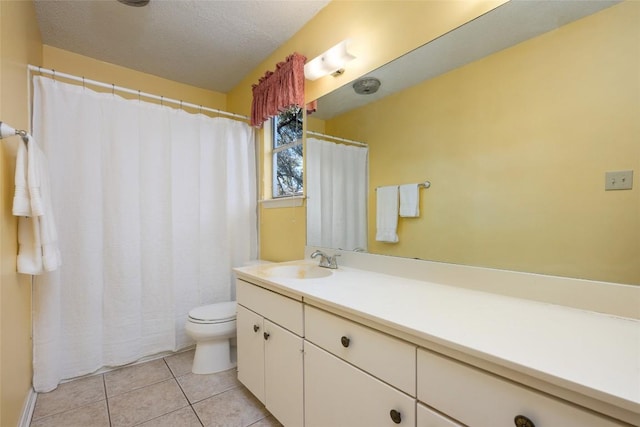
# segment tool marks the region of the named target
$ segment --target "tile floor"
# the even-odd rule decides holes
[[[53,392],[38,394],[30,427],[116,427],[133,426],[156,427],[282,427],[279,423],[251,393],[238,382],[236,369],[209,375],[195,375],[190,372],[194,351],[192,350],[163,358],[62,384]]]

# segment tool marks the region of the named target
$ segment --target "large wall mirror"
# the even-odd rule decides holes
[[[386,255],[629,284],[640,285],[640,3],[632,1],[511,1],[365,76],[378,78],[382,84],[376,94],[360,95],[354,92],[352,82],[318,100],[318,111],[308,118],[308,128],[332,136],[367,143],[364,167],[356,164],[362,160],[348,160],[345,170],[364,168],[362,178],[333,174],[342,191],[324,210],[308,209],[308,245],[323,246],[317,225],[335,220],[340,226],[330,227],[339,237],[352,232],[348,239],[329,246]],[[376,241],[377,188],[430,181],[432,187],[419,190],[419,217],[397,219],[397,243]],[[607,171],[635,171],[633,189],[605,191]],[[341,214],[352,203],[362,220],[347,222]],[[364,186],[363,199],[346,186]],[[317,155],[307,151],[308,164]]]

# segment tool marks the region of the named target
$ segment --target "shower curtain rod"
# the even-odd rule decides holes
[[[361,142],[353,140],[341,138],[321,133],[312,131],[306,131],[307,134],[315,136],[319,136],[325,138],[332,139],[338,141],[343,142],[357,146],[368,147],[368,144]]]
[[[249,120],[248,116],[241,115],[186,102],[179,100],[164,97],[119,86],[85,78],[65,73],[57,72],[55,70],[43,68],[39,66],[28,65],[29,81],[31,81],[31,72],[36,72],[40,74],[44,74],[53,76],[53,78],[58,77],[77,82],[81,82],[83,85],[88,84],[99,87],[110,89],[114,92],[117,91],[151,99],[165,103],[165,102],[179,105],[181,109],[184,107],[188,107],[200,110],[228,116],[245,120]]]

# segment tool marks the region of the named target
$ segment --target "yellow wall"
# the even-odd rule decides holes
[[[15,166],[15,151],[20,138],[12,137],[1,141],[0,158],[1,169],[0,180],[1,223],[0,232],[0,426],[14,426],[18,423],[25,400],[31,387],[32,367],[31,320],[31,290],[29,276],[16,274],[17,232],[17,220],[11,213],[13,193],[13,174]],[[0,1],[0,119],[17,128],[28,129],[27,79],[26,64],[39,64],[42,56],[41,40],[35,19],[35,10],[32,1]]]
[[[226,110],[226,95],[221,93],[180,83],[105,62],[54,47],[46,45],[43,48],[43,67],[70,74],[106,83],[110,83],[152,94],[175,99],[211,108]],[[124,95],[119,92],[120,96],[135,98],[135,95]],[[95,87],[91,89],[105,91]]]
[[[306,55],[310,60],[344,39],[350,39],[350,51],[357,57],[347,65],[345,74],[336,78],[328,77],[307,83],[305,88],[307,101],[315,99],[423,44],[502,4],[506,0],[450,1],[406,1],[402,0],[366,2],[334,0],[323,9],[293,37],[279,48],[241,81],[228,95],[228,111],[249,115],[251,103],[251,85],[257,82],[266,70],[273,70],[276,64],[294,51]],[[298,259],[303,257],[306,228],[305,208],[266,209],[260,206],[261,225],[260,248],[262,258],[272,260]],[[295,222],[283,220],[288,217],[296,218]]]
[[[370,143],[369,239],[371,252],[499,268],[626,283],[640,284],[640,60],[638,45],[640,38],[640,2],[626,2],[461,68],[326,123],[326,132]],[[421,192],[421,218],[399,220],[399,244],[375,242],[375,186],[425,181],[430,179],[434,186]],[[604,192],[604,171],[635,169],[634,190]]]

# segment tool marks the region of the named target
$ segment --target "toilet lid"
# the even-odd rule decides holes
[[[189,318],[200,322],[215,323],[233,320],[236,318],[236,304],[235,300],[230,302],[226,302],[216,303],[195,308],[189,311]]]

